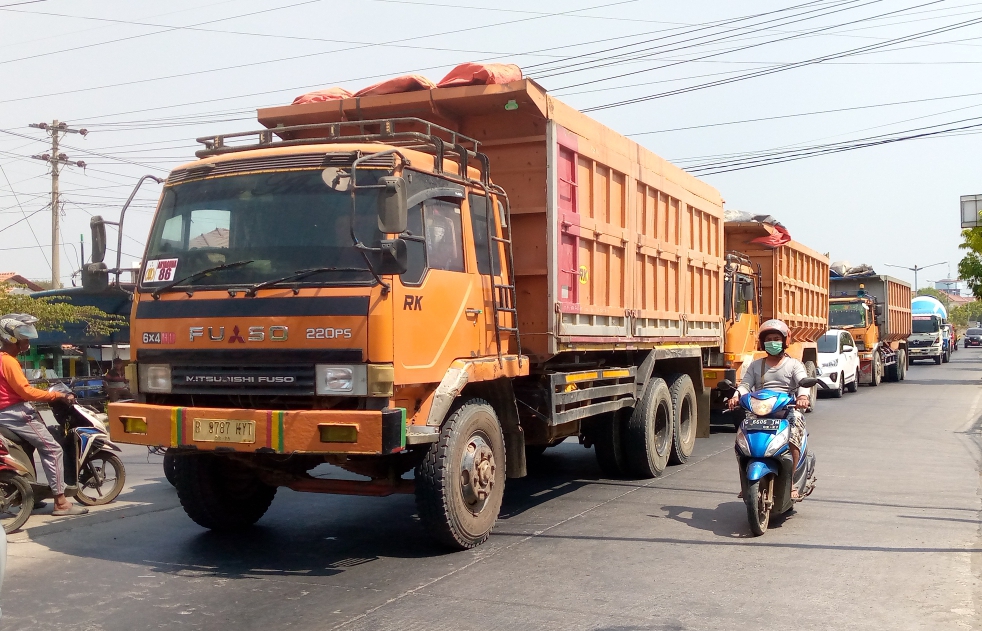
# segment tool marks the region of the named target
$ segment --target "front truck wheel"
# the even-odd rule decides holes
[[[804,411],[809,413],[814,412],[817,404],[817,396],[820,388],[816,385],[811,388],[809,392],[809,407]],[[810,360],[803,363],[808,377],[813,378],[817,377],[819,373],[816,364]]]
[[[433,443],[415,472],[415,490],[417,507],[421,521],[429,533],[439,542],[449,547],[462,550],[473,548],[487,540],[498,516],[501,507],[505,482],[505,448],[502,430],[495,412],[491,405],[483,399],[472,398],[460,405],[444,423],[438,442]]]
[[[241,529],[252,525],[262,517],[269,508],[277,489],[262,482],[248,466],[230,458],[208,453],[191,453],[175,459],[176,486],[179,499],[185,511],[193,521],[203,527],[214,530],[225,531]]]
[[[773,506],[773,497],[774,475],[768,475],[761,479],[748,484],[745,499],[749,523],[752,533],[756,536],[762,536],[768,528],[771,510]]]
[[[652,377],[646,386],[640,402],[636,405],[630,418],[627,423],[623,446],[630,472],[638,478],[653,478],[659,476],[667,466],[673,445],[674,414],[669,389],[665,381],[658,377]]]
[[[690,377],[684,373],[670,376],[668,380],[670,397],[673,410],[673,442],[669,464],[685,464],[693,452],[696,440],[698,412],[695,389]]]
[[[939,355],[933,358],[935,365],[941,365],[942,361],[942,357],[943,356]]]

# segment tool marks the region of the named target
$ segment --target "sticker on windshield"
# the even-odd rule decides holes
[[[174,280],[178,263],[178,259],[169,259],[151,260],[147,262],[146,271],[144,277],[144,283],[164,282]]]

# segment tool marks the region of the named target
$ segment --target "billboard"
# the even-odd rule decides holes
[[[962,228],[973,228],[982,226],[982,216],[979,215],[982,213],[982,195],[969,195],[960,197],[961,213],[961,224]]]

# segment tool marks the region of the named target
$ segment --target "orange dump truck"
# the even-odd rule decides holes
[[[877,386],[884,380],[897,382],[904,379],[909,361],[908,340],[912,333],[911,286],[902,280],[885,275],[831,277],[830,315],[832,328],[847,330],[856,343],[860,361],[860,373],[856,382]]]
[[[726,258],[724,297],[725,331],[724,354],[712,357],[714,363],[704,372],[707,387],[713,387],[725,378],[735,383],[751,361],[764,355],[757,342],[758,331],[761,323],[772,318],[780,319],[788,325],[791,336],[788,353],[804,363],[810,377],[818,374],[817,340],[828,330],[829,300],[829,258],[795,241],[790,241],[771,247],[762,243],[772,234],[762,223],[750,221],[724,223]],[[723,393],[714,389],[713,408],[722,408]],[[817,392],[817,385],[811,397],[813,407]]]
[[[138,390],[136,401],[109,405],[111,433],[119,442],[166,447],[175,459],[176,487],[188,516],[205,527],[224,530],[252,524],[265,513],[278,487],[314,492],[377,495],[415,493],[421,521],[433,536],[452,547],[469,548],[485,541],[498,515],[506,478],[526,475],[526,457],[574,435],[594,449],[609,473],[650,478],[690,456],[698,431],[708,433],[709,395],[702,368],[723,349],[723,214],[720,193],[636,144],[549,96],[531,80],[503,84],[445,88],[269,108],[259,111],[260,131],[203,138],[199,160],[172,170],[163,188],[132,309],[131,388]],[[363,476],[364,480],[314,478],[307,472],[326,462]],[[106,273],[104,263],[85,268],[90,281]]]

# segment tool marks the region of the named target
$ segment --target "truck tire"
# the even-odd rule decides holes
[[[163,457],[163,471],[166,479],[172,486],[176,486],[176,461],[177,457],[176,450],[168,449]]]
[[[942,361],[942,357],[943,356],[939,355],[933,358],[935,365],[941,365]]]
[[[268,509],[278,488],[264,484],[247,466],[226,457],[206,453],[184,455],[177,461],[175,471],[178,496],[185,511],[194,522],[205,528],[220,531],[238,530],[251,526],[263,516]]]
[[[852,383],[846,385],[846,390],[851,393],[854,393],[858,391],[859,384],[860,380],[860,372],[858,368],[854,376],[854,379]]]
[[[624,441],[625,428],[628,416],[633,412],[633,408],[623,408],[617,411],[599,415],[594,423],[594,429],[592,434],[597,462],[604,475],[611,478],[620,478],[628,475],[629,471],[623,445]]]
[[[881,384],[882,376],[882,365],[878,353],[874,353],[871,368],[871,382],[869,385],[872,387],[876,387]]]
[[[668,386],[662,377],[652,377],[646,385],[641,400],[635,408],[626,426],[624,448],[630,473],[639,478],[653,478],[659,476],[667,466],[673,444],[674,414]]]
[[[673,441],[669,464],[685,464],[693,452],[696,440],[698,412],[695,388],[690,377],[686,374],[676,374],[668,377],[669,392],[673,410]]]
[[[942,362],[945,363],[949,363],[950,361],[950,351],[943,351],[942,354]]]
[[[809,407],[804,412],[809,413],[814,412],[817,404],[817,398],[819,387],[816,385],[811,388],[809,394]],[[808,377],[817,377],[818,373],[818,370],[815,363],[809,360],[803,363]]]
[[[444,423],[439,441],[431,445],[422,462],[417,466],[415,490],[417,508],[421,522],[433,538],[445,546],[460,550],[473,548],[487,540],[500,511],[505,483],[505,447],[502,430],[495,412],[488,402],[478,397],[461,402]]]
[[[900,380],[899,367],[899,356],[897,361],[891,365],[885,367],[884,374],[884,381],[893,382],[897,382]]]

